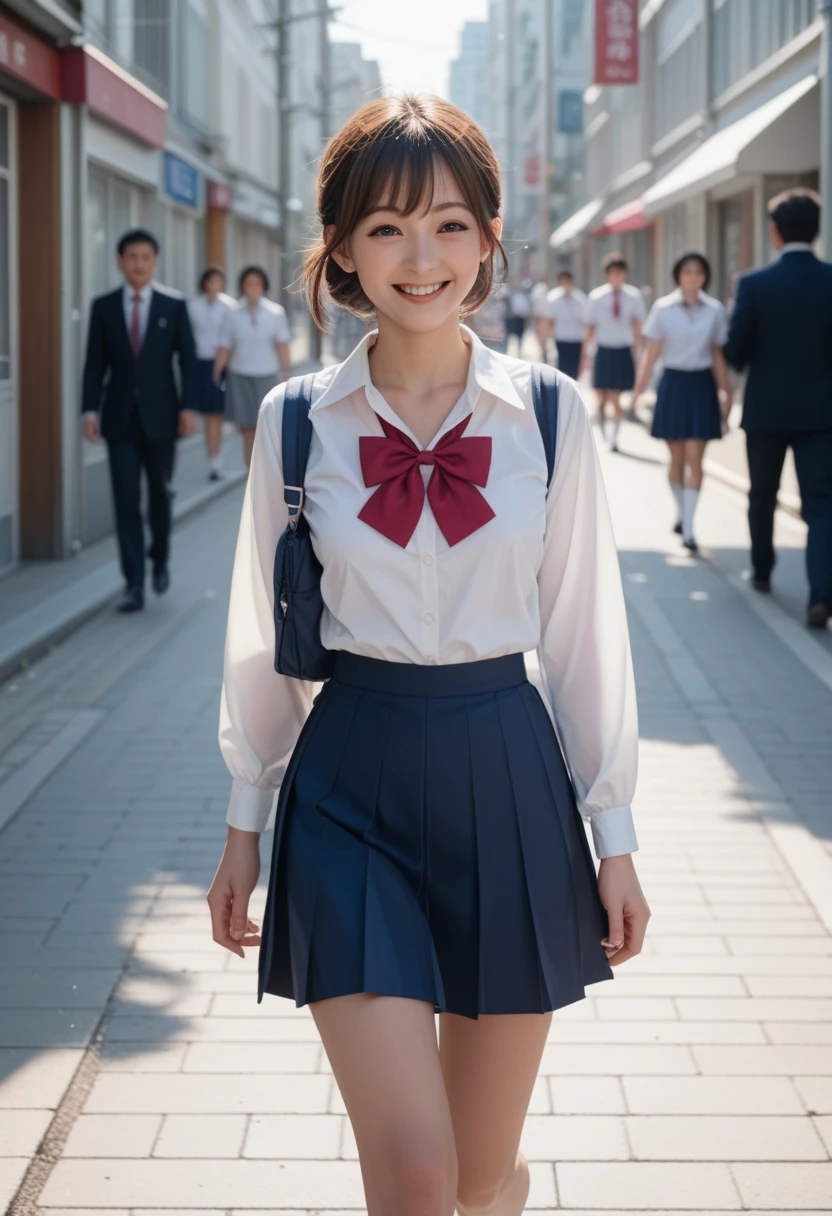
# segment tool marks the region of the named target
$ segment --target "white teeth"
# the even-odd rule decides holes
[[[442,282],[430,286],[416,287],[400,285],[399,290],[407,294],[419,296],[427,295],[435,292],[443,286]]]

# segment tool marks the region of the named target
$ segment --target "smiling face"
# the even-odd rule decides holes
[[[343,247],[332,255],[340,267],[348,274],[356,274],[364,292],[373,305],[381,323],[383,318],[408,331],[429,332],[441,326],[451,316],[458,317],[461,306],[475,284],[481,264],[491,255],[490,245],[464,199],[463,191],[447,169],[438,162],[434,169],[434,181],[418,208],[409,213],[402,195],[388,190],[377,206],[361,220]],[[491,226],[499,238],[501,222],[497,217]]]

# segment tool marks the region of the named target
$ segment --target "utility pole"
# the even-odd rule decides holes
[[[332,134],[332,75],[330,46],[328,26],[331,15],[329,0],[318,0],[319,63],[320,67],[319,88],[319,122],[321,157]],[[322,333],[310,316],[311,331],[310,340],[310,352],[313,359],[320,360],[322,353]]]
[[[822,71],[821,118],[821,155],[820,159],[822,206],[822,228],[821,233],[824,256],[828,260],[832,259],[832,0],[819,0],[818,8],[824,19],[824,26],[821,56]]]
[[[542,91],[543,95],[542,184],[540,246],[539,271],[543,274],[550,275],[553,251],[549,244],[552,178],[554,170],[554,102],[553,89],[554,77],[553,66],[554,8],[555,0],[543,0]]]
[[[276,23],[277,51],[276,56],[277,78],[277,97],[278,169],[277,197],[280,228],[280,246],[278,262],[278,301],[289,312],[289,305],[287,288],[288,262],[289,211],[287,205],[291,196],[290,185],[291,149],[290,145],[292,112],[289,91],[289,28],[291,19],[289,11],[290,0],[278,0],[278,15]]]

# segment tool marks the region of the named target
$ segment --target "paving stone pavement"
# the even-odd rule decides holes
[[[229,782],[215,743],[226,596],[240,497],[234,493],[185,525],[178,537],[173,591],[134,620],[103,612],[32,669],[36,678],[0,688],[0,726],[13,749],[16,719],[37,725],[95,710],[96,726],[52,772],[0,835],[0,1200],[17,1214],[121,1216],[180,1212],[343,1216],[364,1210],[354,1139],[309,1013],[272,997],[255,1004],[255,955],[239,961],[211,943],[204,897],[220,852]],[[654,914],[644,952],[578,1003],[556,1013],[523,1137],[534,1180],[527,1210],[592,1213],[816,1213],[832,1211],[832,912],[823,899],[832,822],[828,798],[832,728],[829,638],[808,638],[804,657],[791,629],[801,596],[800,523],[780,520],[780,601],[763,620],[738,578],[746,542],[742,499],[714,483],[703,494],[699,531],[703,561],[684,556],[672,534],[661,449],[638,426],[628,425],[621,456],[603,455],[628,599],[640,702],[642,768],[635,812],[640,841],[637,867]]]

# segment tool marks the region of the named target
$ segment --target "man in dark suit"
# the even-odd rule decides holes
[[[150,232],[137,228],[126,233],[118,244],[118,263],[125,279],[123,287],[95,299],[92,307],[83,380],[83,434],[92,443],[103,437],[107,445],[122,571],[127,585],[117,610],[128,613],[144,608],[145,544],[140,505],[141,470],[145,471],[148,489],[148,511],[152,543],[148,552],[153,567],[152,588],[160,595],[169,587],[168,563],[171,523],[170,483],[176,438],[190,435],[195,430],[196,359],[194,342],[185,300],[152,282],[158,262],[158,242]],[[178,355],[180,390],[173,366]]]
[[[799,189],[779,195],[769,203],[770,237],[780,256],[775,263],[744,275],[740,281],[725,354],[728,363],[739,371],[749,368],[741,426],[746,432],[750,484],[749,507],[753,586],[759,592],[769,592],[771,571],[774,565],[773,525],[777,494],[786,451],[792,448],[801,494],[803,517],[808,526],[806,565],[810,587],[807,626],[824,629],[832,612],[832,266],[817,259],[811,249],[820,227],[820,198],[814,191]]]

